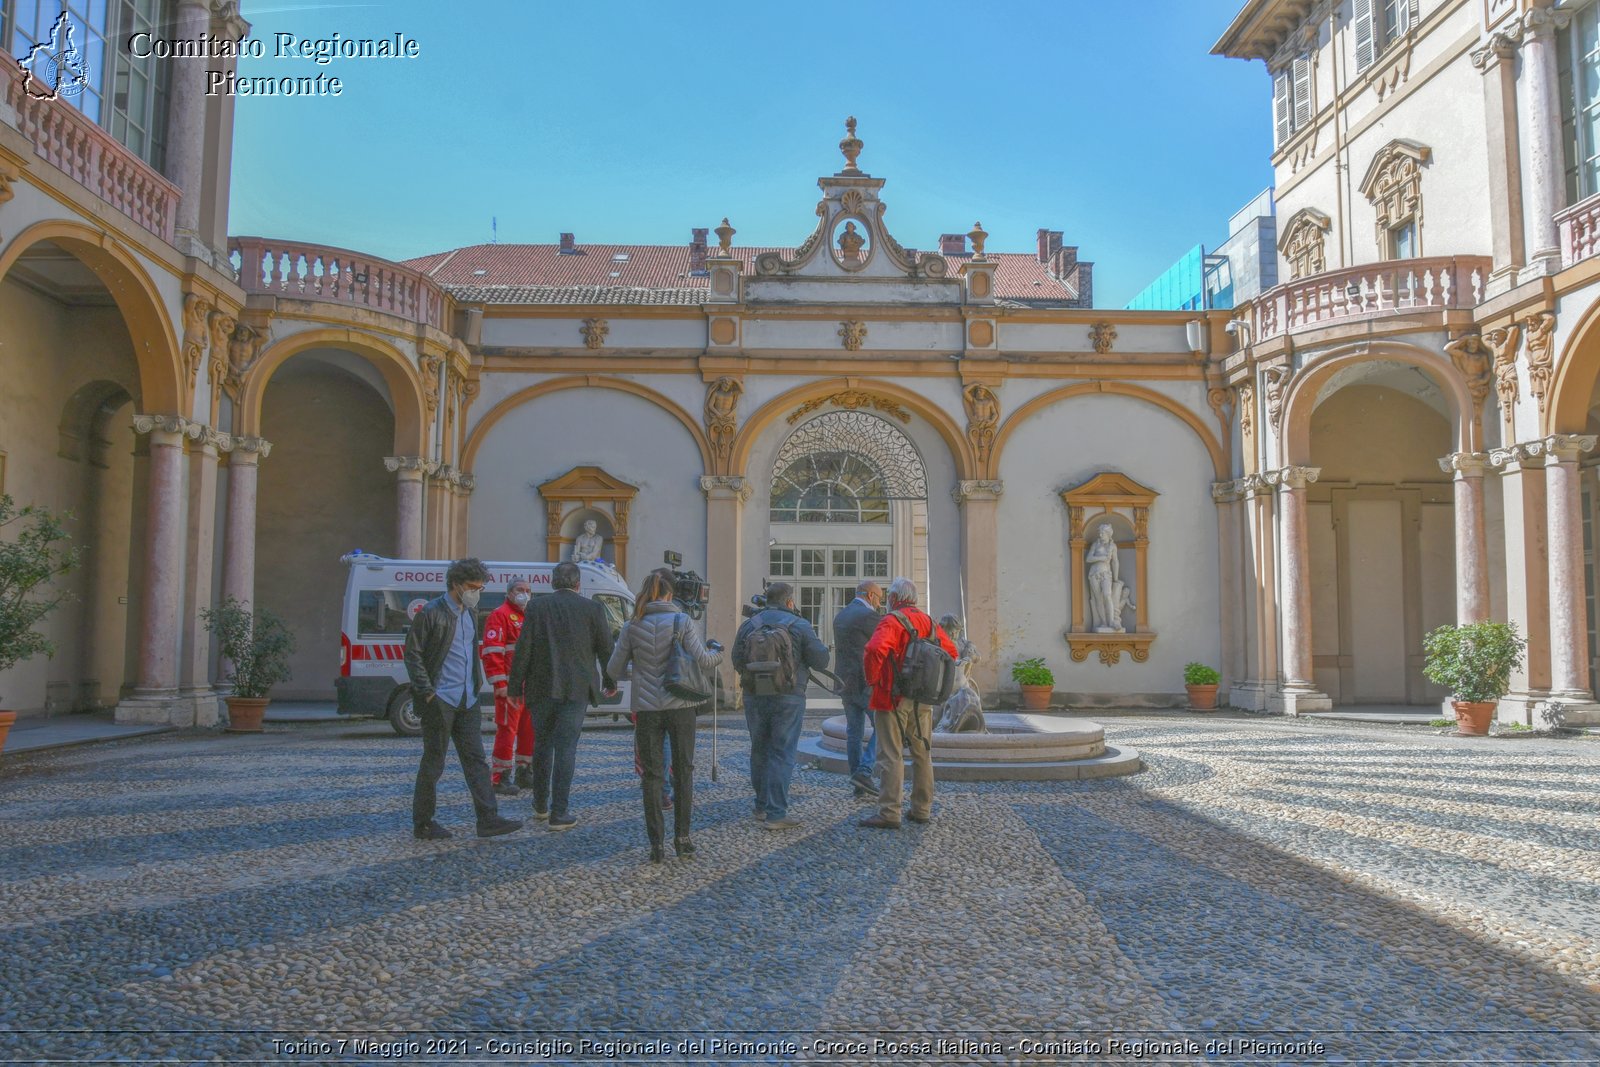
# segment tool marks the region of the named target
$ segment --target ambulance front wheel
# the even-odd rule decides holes
[[[391,699],[388,708],[388,719],[395,732],[402,736],[412,737],[421,736],[422,726],[410,688],[401,688]]]

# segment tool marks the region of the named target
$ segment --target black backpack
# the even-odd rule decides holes
[[[755,628],[745,639],[745,664],[740,670],[742,682],[756,695],[766,696],[792,693],[797,677],[793,642],[788,626],[771,623],[763,623]]]
[[[940,705],[949,699],[954,687],[956,672],[955,661],[936,640],[937,625],[931,623],[928,637],[921,636],[903,612],[895,611],[890,613],[908,632],[908,643],[896,673],[892,692],[896,699],[909,699],[918,704]]]

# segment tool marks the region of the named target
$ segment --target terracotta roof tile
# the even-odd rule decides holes
[[[575,253],[561,254],[556,244],[482,244],[406,260],[403,264],[426,274],[462,301],[502,303],[601,303],[678,304],[699,303],[685,294],[708,286],[708,277],[691,273],[689,245],[578,245]],[[996,262],[996,298],[1036,306],[1058,306],[1076,299],[1077,293],[1057,279],[1030,253],[990,253],[989,258]],[[731,252],[750,269],[755,257],[767,252],[791,253],[792,249],[773,247],[735,247]],[[953,279],[970,254],[945,256]],[[670,291],[670,297],[648,296],[651,291]],[[583,293],[596,294],[597,300],[584,299]]]

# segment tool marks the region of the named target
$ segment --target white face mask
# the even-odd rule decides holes
[[[464,607],[469,610],[476,610],[481,594],[481,590],[462,588],[459,594],[460,599]]]
[[[519,607],[525,607],[530,599],[530,594],[526,592],[518,592],[512,595],[511,599],[514,604]]]

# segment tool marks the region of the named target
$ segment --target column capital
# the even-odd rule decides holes
[[[1524,38],[1539,35],[1552,34],[1567,27],[1571,21],[1571,12],[1564,8],[1555,8],[1550,6],[1530,7],[1522,16],[1519,25]]]
[[[1546,454],[1552,459],[1558,462],[1574,462],[1581,454],[1593,451],[1600,438],[1595,435],[1557,434],[1546,438],[1542,441]]]
[[[1475,68],[1482,73],[1487,73],[1502,63],[1514,57],[1521,39],[1521,27],[1518,23],[1508,32],[1497,32],[1490,35],[1480,47],[1469,52],[1469,58]]]
[[[1490,457],[1488,453],[1472,452],[1456,452],[1441,458],[1438,461],[1441,470],[1446,473],[1456,473],[1464,477],[1482,477],[1488,465]]]
[[[138,435],[151,435],[152,443],[170,445],[179,445],[192,424],[184,416],[172,415],[134,414],[133,419],[133,430]]]
[[[1214,501],[1218,503],[1232,502],[1241,499],[1246,493],[1253,476],[1245,476],[1238,479],[1213,482],[1211,486],[1211,494]]]
[[[184,435],[201,448],[214,454],[231,452],[233,445],[233,439],[230,435],[203,424],[190,422],[184,431]]]
[[[1320,476],[1321,468],[1315,467],[1290,465],[1278,469],[1260,472],[1259,477],[1264,485],[1282,490],[1294,490],[1303,489],[1310,483],[1317,481]]]
[[[983,501],[994,501],[1003,493],[1003,480],[960,480],[951,491],[952,500],[960,507],[970,500]]]
[[[699,486],[709,499],[719,497],[725,498],[733,495],[742,503],[747,502],[753,496],[754,486],[749,480],[741,476],[715,476],[708,475],[700,477]]]
[[[263,438],[256,436],[230,436],[231,446],[229,450],[231,455],[235,461],[244,456],[249,456],[257,458],[265,458],[270,454],[272,443]],[[253,458],[246,462],[254,462]]]
[[[390,456],[384,458],[385,469],[390,472],[418,472],[423,475],[431,475],[442,468],[440,464],[435,461],[416,456]]]
[[[210,9],[213,21],[221,33],[238,38],[245,36],[251,30],[251,24],[241,16],[238,0],[210,0]]]
[[[1496,468],[1502,468],[1504,473],[1511,473],[1519,469],[1535,469],[1543,467],[1549,451],[1544,440],[1534,440],[1493,449],[1489,453],[1489,464]]]

